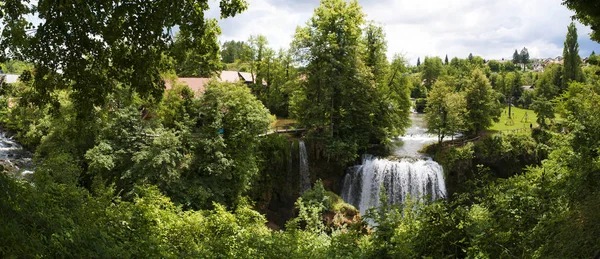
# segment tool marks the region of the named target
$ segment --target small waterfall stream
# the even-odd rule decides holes
[[[409,196],[416,199],[429,198],[433,200],[443,198],[447,195],[442,167],[436,162],[418,152],[423,147],[436,141],[436,136],[427,134],[422,115],[412,113],[411,117],[412,123],[406,134],[398,139],[398,146],[394,151],[394,156],[400,158],[392,160],[365,155],[360,165],[349,168],[344,180],[341,196],[343,200],[355,206],[363,216],[369,208],[379,207],[379,199],[382,185],[384,187],[390,204],[399,204],[404,202]]]
[[[306,147],[304,141],[300,140],[299,143],[299,161],[300,183],[300,193],[303,193],[311,188],[310,179],[310,174],[309,170],[308,157]]]
[[[33,172],[32,169],[32,154],[23,149],[23,147],[15,141],[4,132],[0,130],[0,165],[3,166],[6,172],[17,177],[23,178],[31,176]]]

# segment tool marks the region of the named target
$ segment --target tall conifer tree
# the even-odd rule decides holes
[[[563,62],[563,78],[562,82],[563,86],[563,89],[566,89],[569,81],[574,81],[583,82],[583,76],[581,66],[581,59],[579,55],[579,45],[577,41],[577,30],[573,21],[568,27],[568,30],[564,44],[563,55],[564,64]]]

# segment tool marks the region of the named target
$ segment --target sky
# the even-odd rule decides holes
[[[574,12],[561,5],[561,0],[504,0],[500,1],[480,0],[358,0],[368,18],[384,27],[388,44],[388,58],[396,53],[404,55],[413,65],[419,56],[422,61],[425,56],[456,57],[466,58],[471,53],[487,59],[511,59],[515,49],[527,48],[532,58],[541,58],[561,56],[568,25]],[[297,26],[305,26],[315,9],[319,4],[319,0],[249,0],[249,9],[235,17],[218,21],[222,29],[221,42],[232,40],[245,41],[252,35],[262,34],[266,36],[272,49],[288,48]],[[587,27],[577,23],[581,57],[587,57],[593,51],[600,54],[600,44],[590,40],[588,33],[592,31]],[[210,0],[211,8],[207,13],[208,17],[219,18],[218,0]]]

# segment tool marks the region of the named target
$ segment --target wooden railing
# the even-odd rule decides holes
[[[480,136],[475,137],[470,139],[459,139],[448,141],[447,141],[442,144],[443,148],[456,147],[458,147],[463,146],[470,142],[473,142],[478,140],[482,137]]]

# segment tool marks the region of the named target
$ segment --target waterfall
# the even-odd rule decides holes
[[[427,197],[433,200],[446,197],[447,193],[443,176],[443,169],[439,164],[431,160],[419,160],[411,161],[407,160],[397,161],[392,161],[385,159],[380,159],[369,156],[364,156],[362,165],[351,168],[349,173],[345,176],[343,184],[342,197],[345,201],[355,206],[363,216],[369,208],[378,206],[381,187],[384,186],[388,199],[388,203],[397,204],[403,203],[409,195],[413,198],[421,199]]]
[[[405,135],[398,137],[396,143],[400,144],[393,149],[394,160],[378,158],[367,155],[363,157],[362,165],[350,167],[344,179],[341,196],[343,200],[359,209],[362,216],[368,209],[379,206],[381,186],[385,188],[388,204],[401,204],[409,197],[416,199],[429,198],[433,200],[443,198],[447,196],[446,188],[443,176],[443,168],[430,158],[420,152],[426,145],[437,142],[436,136],[427,133],[427,127],[423,114],[411,113],[410,116],[412,123],[411,127],[407,129]]]
[[[300,140],[299,143],[299,157],[300,185],[300,193],[304,193],[306,191],[311,188],[310,180],[310,176],[307,153],[304,141]]]

